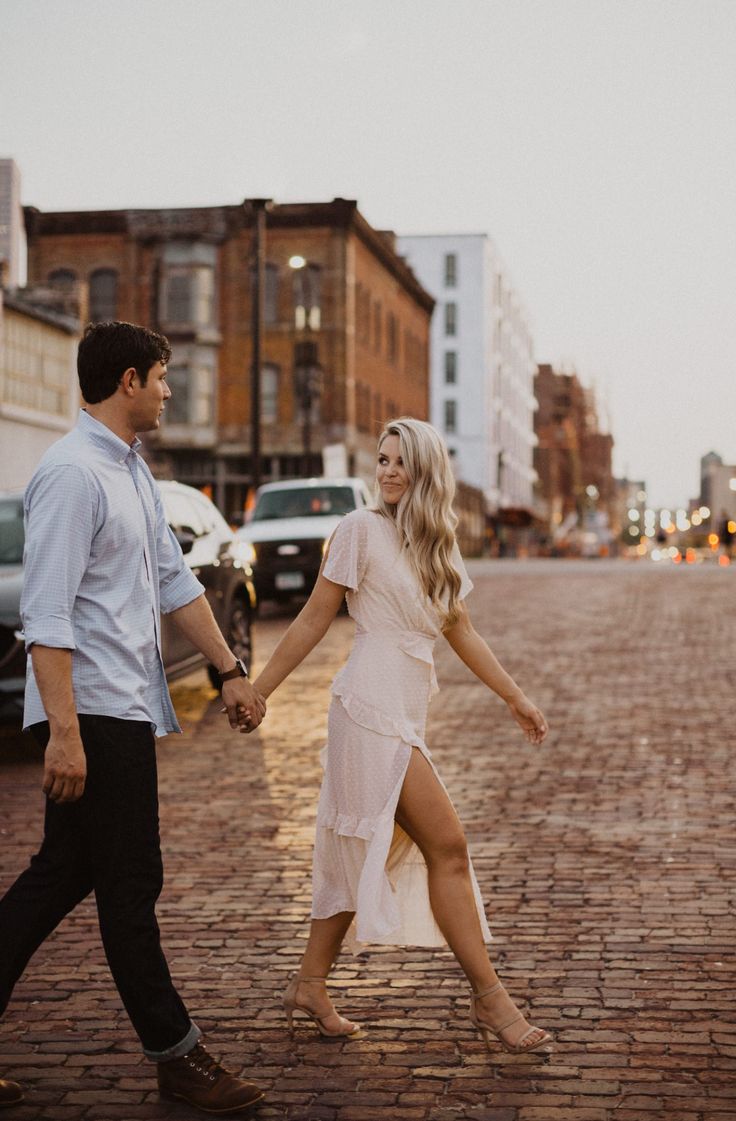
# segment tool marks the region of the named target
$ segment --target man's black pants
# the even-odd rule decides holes
[[[101,934],[107,960],[122,1001],[150,1059],[170,1059],[192,1048],[199,1034],[173,985],[160,942],[155,906],[163,884],[158,815],[157,773],[154,737],[149,723],[102,716],[80,715],[79,720],[88,771],[84,795],[75,803],[57,804],[47,799],[44,837],[40,850],[0,902],[0,1015],[5,1010],[14,986],[34,952],[61,921],[91,890],[95,893]],[[33,725],[32,733],[44,747],[49,739],[48,723]]]

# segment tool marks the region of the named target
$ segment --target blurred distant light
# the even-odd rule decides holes
[[[304,257],[300,255],[294,255],[289,258],[288,265],[293,269],[301,269],[306,265],[306,261]]]
[[[640,515],[637,509],[632,507],[628,511],[628,516],[631,521],[639,521]]]
[[[637,547],[637,554],[640,556],[645,556],[647,553],[647,548],[646,544],[642,541]]]
[[[698,526],[702,524],[702,518],[698,510],[693,512],[691,518],[691,522],[693,526]]]
[[[736,521],[728,520],[727,526],[728,532],[732,534],[736,533]]]
[[[591,484],[586,487],[586,495],[593,499],[598,498],[599,494],[598,488],[594,485]]]
[[[668,526],[672,520],[671,512],[663,508],[660,512],[660,525],[664,527]]]
[[[653,549],[651,553],[651,559],[654,561],[660,561],[662,554],[659,549]]]
[[[718,534],[714,533],[710,533],[708,536],[708,543],[713,550],[718,546],[719,540]]]
[[[649,538],[655,537],[655,528],[652,526],[647,526],[645,529],[645,535]]]
[[[704,520],[710,518],[710,509],[704,505],[699,508],[700,515]]]
[[[638,527],[634,526],[629,526],[629,534],[633,537],[639,537],[639,531]]]
[[[646,492],[643,490],[639,490],[636,495],[637,501],[642,502],[646,501]]]
[[[729,488],[734,491],[736,491],[736,477],[731,477],[729,480]]]
[[[692,547],[690,547],[686,550],[685,559],[688,564],[696,563],[697,555]]]
[[[718,562],[720,566],[726,566],[730,565],[730,558],[724,554],[718,557]]]

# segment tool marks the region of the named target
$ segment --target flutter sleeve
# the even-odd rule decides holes
[[[468,574],[456,541],[451,552],[451,561],[453,566],[459,575],[461,580],[461,584],[458,599],[463,600],[472,590],[474,586]]]
[[[346,515],[335,530],[329,543],[327,555],[321,574],[330,581],[356,591],[365,573],[368,556],[368,518],[377,516],[365,510],[360,510]]]

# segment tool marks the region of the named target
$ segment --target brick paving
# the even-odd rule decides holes
[[[472,562],[474,619],[504,662],[545,710],[553,730],[543,750],[528,748],[494,700],[441,643],[437,661],[442,690],[432,709],[428,740],[466,826],[496,941],[494,953],[508,987],[557,1038],[548,1060],[488,1053],[469,1025],[464,981],[449,952],[383,949],[342,958],[334,978],[340,1007],[368,1027],[364,1041],[334,1043],[304,1025],[291,1040],[280,1009],[280,994],[298,959],[306,929],[312,832],[329,681],[347,651],[352,624],[340,616],[321,647],[275,697],[264,730],[245,740],[230,735],[200,674],[174,689],[187,734],[161,743],[162,822],[168,877],[159,915],[172,971],[213,1049],[267,1087],[267,1097],[253,1114],[260,1121],[728,1121],[736,1119],[736,1028],[733,888],[736,859],[732,765],[734,684],[734,570],[657,568],[604,562]],[[91,905],[85,903],[38,952],[0,1029],[0,1070],[27,1084],[27,1103],[8,1114],[18,1121],[164,1121],[197,1116],[189,1107],[158,1101],[153,1068],[144,1061],[107,974]],[[38,756],[23,758],[8,731],[0,741],[1,885],[19,870],[38,839],[41,817]],[[272,648],[288,619],[276,616],[258,623],[259,658]]]

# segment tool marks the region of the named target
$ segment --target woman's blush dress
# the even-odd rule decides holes
[[[322,919],[347,910],[356,912],[348,940],[361,943],[428,946],[446,944],[430,907],[426,865],[419,850],[393,819],[413,748],[419,748],[440,780],[424,740],[428,703],[437,689],[432,650],[441,632],[440,617],[420,588],[391,520],[374,511],[363,509],[346,515],[332,539],[322,574],[332,582],[346,586],[348,609],[356,624],[355,640],[348,661],[334,679],[328,719],[328,740],[322,755],[324,774],[319,800],[313,872],[313,918]],[[491,939],[475,874],[470,870],[483,937]],[[457,548],[452,561],[462,578],[461,599],[473,588]]]

